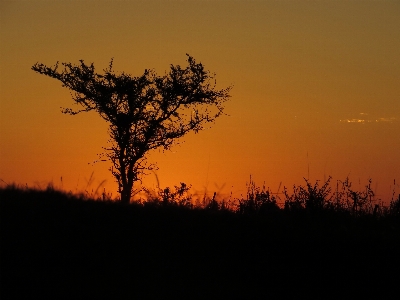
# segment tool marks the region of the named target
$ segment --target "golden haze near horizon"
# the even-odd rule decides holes
[[[146,69],[154,69],[160,75],[168,71],[170,64],[185,66],[186,52],[216,74],[218,89],[233,84],[232,99],[225,104],[227,116],[221,116],[211,128],[185,137],[168,152],[152,151],[149,162],[157,162],[160,187],[172,186],[184,182],[193,186],[193,192],[218,192],[221,197],[245,195],[250,174],[258,186],[265,184],[275,193],[281,183],[291,190],[292,184],[305,184],[303,177],[309,178],[311,183],[333,177],[332,184],[349,177],[355,189],[362,190],[372,177],[372,188],[379,199],[390,200],[393,190],[400,191],[400,2],[394,1],[124,1],[1,1],[0,6],[1,17],[0,98],[0,178],[6,182],[44,186],[51,181],[67,190],[80,191],[86,188],[90,175],[94,172],[94,180],[89,188],[96,188],[101,181],[106,180],[105,189],[117,197],[117,186],[108,169],[110,165],[104,162],[92,164],[108,141],[107,125],[95,112],[76,116],[62,115],[59,107],[71,107],[73,103],[70,92],[57,81],[33,72],[30,67],[37,62],[53,66],[57,61],[77,64],[81,58],[88,63],[93,62],[100,73],[114,57],[114,69],[138,76]],[[151,189],[157,186],[155,173],[144,177],[144,184]]]

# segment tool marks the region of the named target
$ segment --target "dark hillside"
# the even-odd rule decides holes
[[[127,204],[93,201],[51,190],[41,191],[7,188],[0,190],[1,216],[1,292],[5,299],[30,298],[34,295],[41,295],[45,298],[137,298],[227,298],[262,298],[269,295],[282,297],[317,296],[322,299],[361,295],[379,294],[394,291],[399,281],[400,251],[400,224],[398,216],[383,216],[379,218],[369,215],[356,218],[348,214],[326,210],[318,213],[279,210],[262,215],[248,215],[219,210],[193,209],[175,206]]]

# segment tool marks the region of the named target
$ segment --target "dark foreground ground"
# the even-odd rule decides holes
[[[173,207],[122,205],[112,203],[76,200],[56,192],[19,191],[14,189],[2,189],[0,193],[1,213],[1,299],[58,299],[62,298],[75,299],[148,299],[249,299],[286,298],[351,299],[365,297],[369,299],[398,298],[400,287],[400,223],[398,217],[375,218],[371,216],[360,218],[325,212],[314,214],[303,212],[290,213],[283,210],[261,216],[246,216],[223,212],[214,212]]]

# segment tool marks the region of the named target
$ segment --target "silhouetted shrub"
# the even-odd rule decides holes
[[[256,187],[255,182],[250,179],[250,183],[249,183],[247,192],[246,199],[239,199],[238,202],[237,212],[240,214],[267,214],[273,212],[279,211],[279,207],[277,204],[276,197],[272,195],[270,191],[263,186],[262,188]]]
[[[180,186],[176,186],[172,189],[168,187],[164,188],[165,189],[160,189],[156,192],[147,188],[143,188],[144,191],[147,197],[148,198],[140,202],[146,205],[154,205],[173,206],[177,206],[191,208],[193,207],[192,201],[192,197],[189,192],[191,186],[184,183],[180,183]]]
[[[296,187],[295,185],[293,188],[293,194],[290,196],[285,186],[284,190],[284,194],[286,198],[285,203],[285,210],[295,210],[304,209],[315,212],[323,209],[328,207],[332,200],[331,189],[329,185],[330,183],[331,177],[329,177],[322,187],[319,187],[319,183],[317,180],[313,187],[304,177],[304,179],[306,182],[306,187],[300,186]]]
[[[400,218],[400,194],[399,194],[397,199],[391,201],[390,203],[389,210],[389,214],[395,216],[399,216]]]

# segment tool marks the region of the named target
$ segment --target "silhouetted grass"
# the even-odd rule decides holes
[[[230,298],[297,297],[301,295],[329,298],[378,293],[392,291],[399,277],[400,229],[399,198],[392,201],[389,207],[376,210],[368,205],[368,194],[357,193],[346,183],[341,190],[329,191],[329,181],[323,185],[305,183],[305,187],[295,187],[292,194],[285,190],[285,207],[278,207],[277,198],[264,187],[260,188],[250,182],[246,198],[235,201],[216,201],[216,194],[202,205],[194,205],[186,184],[154,192],[149,190],[147,199],[126,205],[99,196],[100,201],[91,199],[84,194],[78,195],[58,191],[50,187],[45,190],[39,190],[10,186],[0,189],[1,219],[1,294],[9,298],[30,298],[34,295],[55,298],[171,298],[200,299],[221,297]]]

